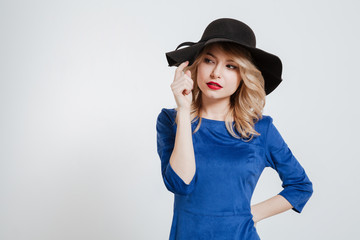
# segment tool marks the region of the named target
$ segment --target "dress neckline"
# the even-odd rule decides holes
[[[201,116],[202,120],[213,122],[220,122],[224,123],[225,121],[211,119],[203,117],[202,118]]]
[[[202,118],[202,122],[204,122],[212,124],[225,124],[225,121],[211,119],[203,117]],[[201,119],[199,118],[197,121],[198,121]],[[235,122],[234,120],[233,123]]]
[[[202,118],[202,123],[205,123],[203,122],[211,124],[225,125],[225,121],[211,119],[203,117]],[[174,112],[175,115],[177,112],[175,108],[172,109]],[[194,122],[197,122],[201,119],[199,118]],[[233,123],[236,121],[231,122]]]

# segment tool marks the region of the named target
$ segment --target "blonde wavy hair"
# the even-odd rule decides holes
[[[215,45],[238,64],[241,78],[241,81],[238,88],[230,97],[230,108],[225,117],[225,122],[227,130],[233,137],[247,141],[251,141],[254,135],[260,135],[254,128],[255,123],[262,118],[262,114],[266,99],[266,94],[264,88],[264,79],[261,73],[253,63],[250,52],[235,43],[227,42],[217,42],[205,46],[199,54],[192,65],[186,67],[183,71],[185,72],[190,69],[194,83],[192,92],[193,96],[190,110],[192,123],[199,119],[199,122],[193,133],[197,132],[200,127],[202,119],[201,114],[201,105],[202,93],[197,83],[197,67],[203,60],[208,49]],[[232,121],[234,121],[235,128],[240,135],[239,137],[235,132]],[[177,113],[175,121],[177,124],[178,120],[178,115]]]

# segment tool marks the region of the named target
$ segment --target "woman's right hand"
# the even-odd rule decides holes
[[[171,85],[171,86],[178,109],[182,108],[189,109],[190,111],[192,101],[192,97],[193,81],[191,78],[191,74],[190,70],[187,70],[184,74],[183,69],[188,65],[188,61],[185,62],[181,63],[178,67],[175,72],[174,80]]]

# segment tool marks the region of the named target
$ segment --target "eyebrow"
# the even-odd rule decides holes
[[[206,53],[206,54],[211,56],[215,58],[216,60],[217,58],[217,57],[211,53],[209,52]],[[228,62],[233,62],[235,61],[231,59],[227,59]]]

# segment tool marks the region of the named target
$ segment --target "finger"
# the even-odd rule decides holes
[[[184,93],[184,91],[192,89],[193,88],[189,85],[191,84],[185,83],[176,83],[178,84],[174,84],[171,86],[172,90],[175,94]]]
[[[184,77],[187,82],[193,83],[194,82],[193,79],[186,74],[185,73]]]
[[[185,88],[187,87],[192,90],[194,85],[194,81],[190,78],[187,76],[182,77],[184,78],[180,78],[176,81],[172,82],[170,86],[171,86],[172,89],[177,90],[180,88]]]
[[[192,71],[188,70],[184,73],[191,78],[191,72]]]
[[[186,96],[187,95],[191,93],[192,91],[188,89],[184,89],[183,92]]]
[[[191,84],[189,84],[187,83],[185,88],[186,92],[186,94],[190,94],[191,90],[192,92],[192,88]]]
[[[189,84],[191,83],[184,81],[186,82],[179,82],[171,85],[172,91],[176,94],[183,93],[183,95],[186,91],[187,93],[192,90],[192,84]]]
[[[192,90],[193,90],[193,86],[192,82],[187,81],[185,85],[187,88],[187,89]]]
[[[189,61],[186,61],[182,63],[177,67],[176,71],[177,73],[181,73],[186,66],[188,65]]]
[[[183,86],[183,83],[178,81],[177,82],[173,82],[171,85],[172,89],[177,90]]]

